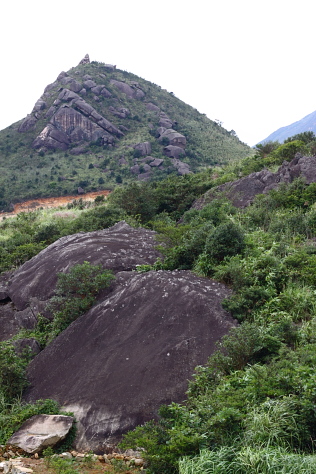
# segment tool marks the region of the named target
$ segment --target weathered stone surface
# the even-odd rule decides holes
[[[2,300],[6,300],[9,296],[7,292],[7,290],[6,286],[4,286],[0,285],[0,302],[2,302]]]
[[[115,71],[116,67],[116,65],[106,64],[105,63],[104,68],[105,68],[110,71]]]
[[[41,111],[47,107],[47,106],[46,102],[42,99],[38,99],[34,106],[32,113]]]
[[[95,81],[91,80],[86,80],[88,81],[83,82],[83,86],[87,89],[91,89],[95,87],[96,87],[97,83],[96,85]]]
[[[78,63],[84,65],[86,64],[89,64],[90,63],[90,59],[89,54],[86,54],[83,59]]]
[[[179,158],[184,156],[185,154],[185,153],[184,149],[178,146],[171,145],[167,145],[169,146],[164,147],[163,151],[165,155],[171,158]]]
[[[31,130],[35,125],[37,121],[36,117],[35,117],[32,115],[28,115],[23,121],[20,125],[18,129],[18,132],[22,133]]]
[[[19,268],[12,276],[8,288],[8,294],[18,310],[24,310],[29,303],[31,298],[35,297],[42,301],[46,300],[53,294],[57,280],[57,274],[66,271],[75,264],[87,261],[94,265],[99,264],[114,271],[131,270],[135,268],[137,264],[147,264],[154,263],[161,253],[154,249],[156,244],[155,237],[155,232],[139,228],[135,230],[123,221],[108,229],[87,233],[81,233],[63,237],[52,244]]]
[[[136,164],[137,165],[135,165],[131,167],[130,168],[130,172],[133,174],[139,174],[140,172],[140,166]]]
[[[56,81],[60,82],[63,78],[68,76],[67,72],[63,71],[58,75],[58,76],[56,80]]]
[[[82,141],[94,141],[100,138],[104,138],[104,143],[111,144],[115,143],[112,134],[120,137],[124,134],[109,121],[103,117],[89,104],[82,99],[79,95],[72,91],[64,88],[60,93],[58,97],[56,106],[60,102],[66,102],[71,104],[61,106],[58,110],[53,112],[50,122],[33,142],[33,148],[56,148],[64,150],[68,149],[70,144]]]
[[[73,80],[69,85],[69,89],[74,92],[76,93],[80,92],[80,91],[82,88],[82,84],[75,80]]]
[[[115,108],[112,106],[110,106],[109,109],[109,111],[115,115],[120,117],[121,118],[125,118],[129,116],[130,115],[130,111],[126,108],[123,107]]]
[[[156,158],[148,164],[152,167],[158,167],[162,165],[164,161],[163,159]]]
[[[56,86],[56,82],[49,84],[45,87],[44,92],[45,93],[51,90]]]
[[[78,422],[77,449],[101,449],[109,442],[115,442],[123,432],[156,416],[160,404],[184,400],[188,379],[197,365],[204,364],[214,349],[216,341],[234,325],[232,318],[222,309],[221,301],[231,293],[224,285],[205,278],[200,278],[188,271],[153,271],[146,273],[122,272],[117,274],[116,284],[110,295],[73,323],[31,362],[28,373],[31,383],[26,395],[28,401],[40,398],[52,398],[58,400],[66,410],[73,411]]]
[[[41,147],[50,148],[58,148],[62,150],[67,150],[70,143],[69,137],[68,137],[65,132],[56,129],[52,124],[48,124],[42,131],[34,141],[32,145],[35,148],[43,148]]]
[[[162,141],[164,137],[165,138],[169,140],[169,145],[179,146],[177,147],[185,148],[186,144],[186,140],[185,136],[179,133],[172,129],[166,129],[160,136],[158,141]]]
[[[78,155],[83,154],[87,152],[87,144],[82,144],[84,145],[80,145],[69,150],[69,153],[73,155]]]
[[[62,78],[60,82],[62,83],[60,84],[66,85],[71,83],[75,80],[71,77],[70,76]]]
[[[101,91],[101,95],[105,97],[105,98],[109,98],[113,96],[112,95],[104,86],[103,89]]]
[[[57,100],[62,101],[69,102],[73,100],[74,99],[79,99],[79,95],[74,92],[70,90],[66,89],[62,89],[62,90],[59,95],[58,94]]]
[[[134,144],[134,149],[137,150],[139,150],[142,156],[145,156],[150,154],[152,150],[150,142],[142,142],[144,143],[139,143],[135,145]]]
[[[158,113],[156,114],[160,113],[160,108],[152,103],[150,103],[150,102],[146,104],[146,106],[147,110],[152,111]]]
[[[225,194],[233,203],[237,207],[243,208],[251,204],[254,198],[258,194],[265,194],[273,189],[277,189],[281,183],[291,183],[295,178],[302,177],[309,184],[316,181],[316,157],[309,157],[303,156],[298,153],[294,159],[290,162],[285,161],[275,174],[266,169],[251,174],[238,180],[221,185],[214,190],[208,192],[193,204],[193,208],[200,209],[214,198],[217,192]]]
[[[46,118],[50,119],[54,114],[56,111],[57,109],[54,105],[50,107],[45,114],[45,118]]]
[[[144,92],[135,84],[134,87],[126,83],[112,79],[110,82],[113,85],[127,96],[128,98],[133,99],[140,99],[145,96]]]
[[[35,453],[40,452],[48,446],[53,446],[65,438],[72,426],[74,420],[72,416],[58,415],[35,415],[25,422],[15,434],[8,440],[7,444],[19,447],[28,453]]]
[[[190,168],[188,164],[181,161],[181,160],[173,158],[171,161],[173,165],[177,170],[180,175],[183,175],[191,173]]]
[[[164,128],[169,129],[173,127],[174,123],[164,112],[160,112],[159,125]]]
[[[144,172],[139,174],[137,178],[139,179],[137,180],[144,181],[149,181],[152,176],[152,171],[150,170],[151,171]]]

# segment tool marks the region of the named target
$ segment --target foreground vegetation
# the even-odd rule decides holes
[[[133,225],[144,225],[158,232],[158,240],[165,258],[151,266],[139,266],[138,271],[188,269],[226,284],[234,290],[233,295],[222,304],[241,323],[222,339],[206,366],[198,367],[189,385],[186,403],[160,407],[159,420],[149,422],[127,434],[121,444],[122,448],[145,447],[149,472],[158,474],[219,473],[316,473],[316,457],[314,453],[316,434],[316,244],[316,184],[307,185],[299,179],[265,195],[257,196],[252,206],[244,210],[235,208],[222,194],[201,210],[189,209],[194,199],[216,185],[268,165],[274,167],[279,165],[285,146],[290,160],[299,149],[310,150],[312,145],[301,140],[293,140],[266,153],[261,148],[255,157],[229,167],[149,184],[131,184],[112,193],[106,205],[101,202],[90,209],[83,209],[70,220],[50,217],[43,221],[39,212],[22,215],[2,222],[1,265],[2,272],[22,263],[30,254],[22,254],[25,247],[32,254],[66,233],[104,228],[123,218]],[[23,256],[11,261],[10,254]],[[43,339],[46,329],[39,327]],[[10,394],[11,404],[17,394]]]

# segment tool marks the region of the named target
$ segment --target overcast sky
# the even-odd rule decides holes
[[[46,2],[38,0],[3,0],[0,7],[1,17],[0,130],[25,117],[42,94],[46,85],[54,81],[61,71],[65,71],[78,64],[87,52],[92,60],[114,64],[119,68],[133,73],[161,86],[212,119],[220,120],[226,129],[235,131],[240,139],[252,146],[277,129],[299,120],[316,109],[315,78],[315,6],[312,0],[293,2],[282,0],[180,0],[111,0],[77,1],[69,0]]]

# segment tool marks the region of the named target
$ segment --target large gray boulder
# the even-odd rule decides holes
[[[60,415],[47,415],[35,415],[25,422],[24,422],[20,428],[7,442],[7,444],[18,447],[31,454],[37,453],[48,447],[52,447],[65,438],[72,426],[74,421],[74,418],[70,416]]]
[[[37,323],[36,313],[33,312],[32,307],[26,308],[21,311],[17,311],[13,303],[10,301],[5,304],[0,304],[0,325],[1,329],[0,334],[0,341],[8,340],[15,335],[22,329],[34,329]]]
[[[221,306],[221,301],[231,293],[224,285],[205,278],[200,278],[188,271],[152,271],[147,273],[127,272],[118,273],[116,283],[112,292],[89,311],[74,322],[64,331],[30,363],[28,374],[31,385],[24,396],[28,402],[41,398],[53,398],[63,405],[64,409],[73,412],[78,421],[77,428],[76,448],[82,450],[90,449],[104,451],[107,445],[118,441],[123,432],[156,417],[159,406],[164,403],[184,401],[188,381],[196,366],[205,363],[214,350],[216,342],[235,324],[232,318]]]
[[[134,144],[134,149],[139,151],[140,152],[142,156],[150,155],[150,154],[152,150],[151,143],[149,142],[141,142],[143,143],[139,143],[135,145]]]
[[[107,229],[88,233],[80,233],[63,237],[52,244],[30,260],[22,265],[12,276],[6,291],[18,311],[23,311],[34,297],[41,301],[45,301],[54,294],[58,273],[68,271],[73,265],[87,261],[94,265],[100,264],[105,268],[110,269],[115,272],[135,269],[138,264],[152,264],[162,255],[154,248],[157,244],[155,237],[155,232],[141,228],[133,228],[123,221]]]
[[[37,122],[37,118],[33,115],[28,115],[21,123],[18,129],[19,132],[22,133],[26,132],[30,130],[34,127]]]
[[[185,150],[179,146],[169,145],[165,147],[164,147],[163,151],[165,155],[171,158],[175,158],[177,159],[185,156]]]
[[[169,145],[173,145],[184,149],[186,145],[186,137],[172,129],[166,129],[166,130],[162,132],[159,138],[159,141],[163,141],[163,139],[168,139],[169,141]]]
[[[127,84],[127,83],[111,79],[110,83],[119,90],[125,94],[128,98],[133,99],[141,99],[145,96],[144,92],[140,89],[136,82],[131,85]]]
[[[183,175],[191,173],[190,168],[190,166],[186,163],[182,162],[181,160],[173,158],[171,161],[173,165],[177,170],[180,175]]]

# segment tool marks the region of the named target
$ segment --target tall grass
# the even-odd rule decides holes
[[[273,449],[267,448],[258,450],[250,447],[243,448],[239,451],[229,447],[224,447],[216,451],[210,451],[204,450],[197,456],[191,459],[187,457],[183,458],[179,461],[179,473],[182,474],[316,474],[316,456],[312,455],[292,454],[280,448]]]

